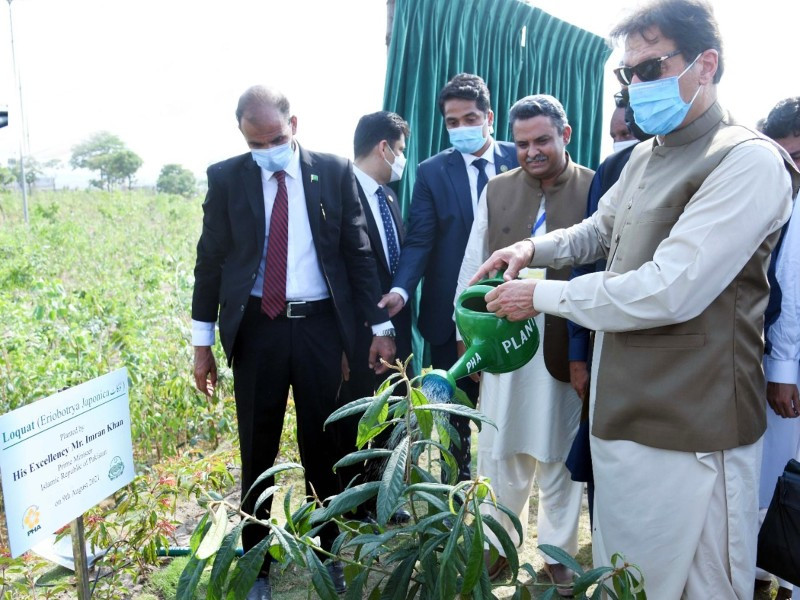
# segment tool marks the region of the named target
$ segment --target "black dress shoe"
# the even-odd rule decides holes
[[[328,571],[333,581],[335,589],[338,594],[343,594],[347,591],[343,570],[343,565],[341,561],[334,561],[327,564]]]
[[[407,523],[411,520],[411,514],[407,511],[403,509],[398,509],[392,516],[389,521],[392,524],[397,525],[401,525]]]
[[[271,587],[270,582],[268,577],[258,577],[253,585],[246,598],[246,600],[272,600]]]

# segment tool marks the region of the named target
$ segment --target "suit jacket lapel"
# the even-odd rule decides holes
[[[377,223],[375,220],[367,198],[363,189],[356,178],[356,183],[360,199],[365,216],[367,224],[368,235],[373,249],[373,254],[377,257],[379,262],[388,273],[389,267],[386,258]]]
[[[473,212],[471,191],[469,185],[469,179],[464,161],[460,152],[453,149],[447,159],[446,171],[449,177],[455,193],[454,198],[460,209],[465,227],[469,231],[474,217]]]
[[[318,178],[318,173],[315,173],[313,156],[301,147],[299,147],[301,169],[304,193],[305,197],[308,215],[313,240],[318,253],[320,252],[319,243],[320,225],[319,220],[322,210],[320,182]],[[314,181],[312,181],[312,175],[314,175]]]
[[[242,167],[243,173],[242,177],[246,195],[248,201],[255,217],[256,229],[256,238],[258,246],[263,252],[263,246],[266,237],[265,224],[265,206],[264,195],[261,177],[261,170],[250,156],[247,156]]]
[[[514,153],[497,143],[495,143],[496,153],[495,151],[496,174],[499,175],[517,167]]]

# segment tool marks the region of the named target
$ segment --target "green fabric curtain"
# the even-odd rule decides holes
[[[511,141],[507,111],[516,100],[529,94],[546,93],[558,98],[564,106],[574,133],[568,151],[577,163],[595,168],[599,160],[600,142],[604,126],[602,119],[603,68],[611,51],[603,38],[572,25],[518,0],[397,0],[384,89],[384,109],[398,113],[409,122],[412,133],[406,152],[409,166],[397,191],[406,216],[415,178],[414,165],[450,146],[436,100],[439,91],[451,77],[461,72],[477,73],[487,82],[495,115],[495,139]]]
[[[406,151],[409,165],[397,190],[404,216],[408,214],[415,177],[415,165],[450,146],[437,101],[438,92],[452,76],[462,72],[478,74],[486,81],[491,93],[491,105],[495,113],[495,139],[511,141],[507,111],[516,100],[529,94],[544,93],[552,95],[562,102],[573,130],[568,152],[577,163],[595,168],[599,160],[600,142],[604,128],[602,118],[603,69],[611,50],[602,38],[563,21],[518,0],[397,0],[389,51],[383,103],[385,110],[396,112],[408,121],[412,132]],[[424,343],[414,327],[415,369],[431,363],[423,350]]]

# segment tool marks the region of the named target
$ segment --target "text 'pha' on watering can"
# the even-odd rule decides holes
[[[504,282],[501,271],[495,277],[482,280],[464,290],[457,299],[455,311],[455,321],[467,350],[448,371],[438,370],[431,371],[426,377],[434,376],[445,379],[454,391],[456,379],[481,371],[493,373],[506,373],[517,369],[529,362],[539,348],[539,332],[533,318],[515,323],[499,317],[486,309],[485,295]]]

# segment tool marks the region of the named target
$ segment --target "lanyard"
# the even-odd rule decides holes
[[[539,217],[531,231],[531,235],[535,235],[536,230],[538,230],[541,225],[545,222],[546,214],[546,212],[542,212],[541,216]]]

